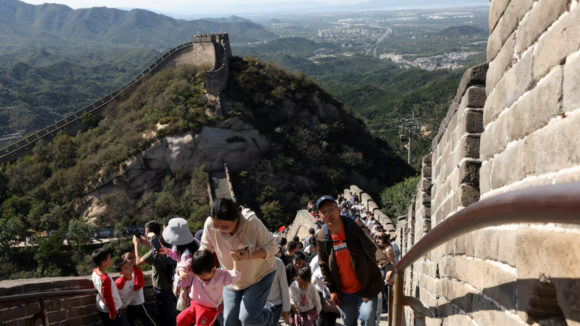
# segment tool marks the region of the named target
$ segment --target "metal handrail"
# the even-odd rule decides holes
[[[408,267],[434,249],[447,242],[467,233],[488,227],[510,224],[527,223],[551,223],[574,224],[580,225],[580,182],[537,187],[519,190],[492,197],[473,204],[448,218],[427,233],[406,253],[395,267],[390,279],[394,277],[393,298],[393,304],[389,306],[389,326],[400,326],[402,322],[404,272]]]

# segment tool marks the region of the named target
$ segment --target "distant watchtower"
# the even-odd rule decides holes
[[[218,34],[211,34],[195,35],[193,41],[193,60],[195,65],[202,66],[209,66],[210,70],[206,73],[207,83],[207,91],[209,95],[217,96],[224,91],[227,87],[229,71],[229,64],[232,54],[229,41],[229,37],[227,33],[222,33]]]

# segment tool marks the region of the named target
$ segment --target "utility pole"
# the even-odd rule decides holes
[[[400,137],[400,141],[403,142],[408,141],[408,164],[411,165],[412,163],[412,133],[417,129],[420,133],[421,127],[421,122],[419,118],[415,118],[414,112],[413,117],[408,119],[402,119],[402,123],[400,127],[403,131]]]

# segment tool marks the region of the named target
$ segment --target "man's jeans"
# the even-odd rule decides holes
[[[224,314],[225,326],[270,326],[272,319],[272,311],[266,307],[267,300],[276,272],[275,270],[256,283],[244,290],[234,291],[225,286],[223,291],[224,309]]]
[[[273,316],[273,325],[277,325],[281,316],[282,308],[282,304],[274,306],[273,306],[270,308],[272,312]]]
[[[359,300],[360,296],[357,294],[341,293],[340,301],[341,305],[344,315],[342,316],[345,326],[356,326],[359,315]],[[364,302],[360,303],[360,316],[365,326],[374,326],[376,325],[377,295],[366,303]]]

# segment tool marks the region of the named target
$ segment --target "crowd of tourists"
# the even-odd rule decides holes
[[[187,221],[179,217],[168,217],[163,224],[153,221],[145,224],[145,233],[133,236],[133,250],[128,251],[113,262],[107,249],[97,249],[91,256],[97,267],[93,272],[92,279],[97,292],[97,308],[104,325],[134,325],[138,319],[146,326],[157,325],[144,305],[144,275],[139,266],[149,263],[152,267],[152,281],[158,316],[157,324],[187,326],[193,325],[214,326],[275,326],[282,319],[287,325],[306,326],[334,325],[340,316],[346,326],[355,326],[359,318],[365,326],[377,325],[386,304],[383,300],[390,273],[399,258],[399,251],[391,236],[359,203],[354,194],[348,200],[340,195],[337,200],[325,195],[307,207],[318,218],[317,229],[311,228],[306,239],[277,237],[271,234],[252,210],[238,205],[232,200],[220,198],[213,203],[203,228],[192,235]],[[122,275],[114,281],[106,270],[112,265]],[[140,246],[148,247],[146,255],[140,256]]]

